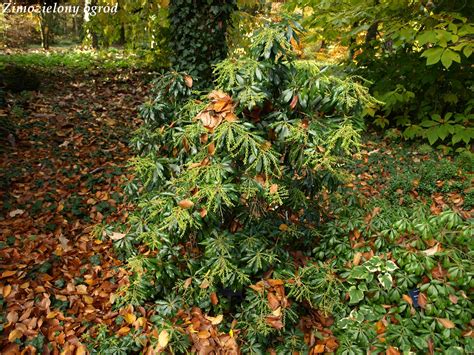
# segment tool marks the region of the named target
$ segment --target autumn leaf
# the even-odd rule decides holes
[[[214,156],[215,150],[215,146],[214,142],[213,142],[209,144],[207,150],[208,148],[208,154],[212,156],[213,154]]]
[[[444,327],[448,329],[450,329],[455,328],[455,324],[450,320],[445,318],[437,318],[438,322]]]
[[[167,330],[162,330],[159,335],[158,340],[159,347],[163,349],[166,348],[169,342],[170,338],[170,336]]]
[[[7,319],[10,324],[14,324],[18,321],[18,317],[19,317],[17,312],[15,311],[10,311],[7,315]]]
[[[290,104],[290,108],[293,110],[296,106],[298,102],[298,96],[296,95],[294,95]]]
[[[312,350],[313,353],[324,353],[325,351],[325,345],[323,344],[318,344],[314,346]]]
[[[214,292],[212,292],[210,296],[211,302],[213,305],[217,305],[219,301],[218,300],[217,294]]]
[[[1,276],[1,278],[6,278],[12,276],[16,274],[16,271],[10,270],[6,271],[4,271]]]
[[[4,298],[7,298],[10,294],[12,290],[12,286],[10,285],[5,285],[3,288],[2,293]]]
[[[413,306],[413,302],[412,298],[408,295],[404,294],[402,297],[404,301],[405,300],[410,306]]]
[[[212,105],[212,109],[217,112],[219,113],[223,111],[230,111],[232,107],[232,103],[229,96],[216,102]]]
[[[183,285],[184,289],[186,289],[191,285],[192,281],[192,277],[190,277],[186,279]]]
[[[136,320],[136,318],[135,314],[131,313],[126,313],[124,317],[125,321],[129,324],[133,324]]]
[[[198,335],[199,339],[207,339],[211,336],[209,330],[203,330],[199,331],[197,335]]]
[[[454,296],[456,295],[450,294],[448,297],[453,304],[457,304],[458,302],[458,297]]]
[[[271,185],[269,190],[270,194],[275,194],[278,190],[278,186],[277,184],[273,184]]]
[[[14,342],[16,339],[20,339],[23,335],[23,333],[22,331],[18,329],[13,329],[15,330],[11,331],[8,337],[8,339],[10,342]]]
[[[223,319],[223,315],[222,314],[215,317],[207,316],[206,315],[206,319],[210,321],[212,325],[217,325],[221,323]]]
[[[397,349],[392,346],[389,346],[387,350],[386,351],[386,355],[400,355],[400,353]]]
[[[428,256],[432,256],[436,254],[436,253],[441,251],[442,249],[440,243],[437,243],[436,245],[431,248],[428,249],[423,251],[424,254]]]
[[[268,292],[267,295],[267,299],[269,303],[270,307],[272,310],[276,310],[279,306],[280,308],[280,303],[278,299],[273,292]]]
[[[185,85],[190,88],[193,86],[193,78],[189,75],[185,75],[184,77]]]
[[[358,252],[354,254],[353,263],[354,266],[358,266],[360,263],[362,257],[362,253]]]
[[[125,326],[121,328],[117,331],[117,334],[121,336],[125,335],[129,333],[131,329],[129,327]]]
[[[183,208],[184,209],[188,209],[193,207],[194,205],[194,204],[191,200],[187,199],[186,199],[178,202],[179,207]]]
[[[281,317],[271,315],[273,316],[267,316],[265,319],[266,323],[272,327],[279,330],[283,328],[284,326],[282,322]]]
[[[222,117],[221,115],[213,114],[211,116],[211,113],[207,111],[203,111],[205,112],[200,113],[197,117],[202,123],[205,128],[211,131],[213,131],[222,121]]]
[[[425,294],[424,293],[420,293],[418,297],[418,302],[419,306],[423,309],[425,309],[427,304],[427,298]]]
[[[206,279],[204,279],[201,284],[200,287],[202,289],[207,289],[209,286],[210,285],[208,280]]]
[[[114,231],[110,237],[110,239],[114,240],[115,241],[123,239],[126,235],[126,234],[115,232]]]
[[[224,119],[228,122],[234,122],[238,121],[238,117],[232,112],[227,112],[224,114],[225,118]]]
[[[13,218],[14,217],[19,216],[17,215],[21,215],[26,211],[19,209],[18,209],[11,211],[9,214],[9,216]]]
[[[88,353],[87,350],[86,346],[82,345],[81,343],[76,349],[75,355],[86,355]]]

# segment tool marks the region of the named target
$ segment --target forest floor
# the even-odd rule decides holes
[[[133,154],[128,147],[128,140],[140,121],[136,110],[148,94],[146,73],[117,68],[112,71],[89,70],[72,74],[63,68],[49,71],[40,92],[25,92],[8,96],[7,114],[16,121],[18,135],[15,148],[2,144],[0,151],[0,354],[20,354],[22,349],[29,348],[33,353],[39,349],[44,353],[83,354],[87,352],[85,335],[89,334],[98,341],[96,325],[103,324],[111,334],[122,338],[128,334],[152,333],[151,310],[142,308],[113,310],[117,290],[127,282],[128,274],[114,253],[111,237],[115,234],[112,225],[124,224],[133,206],[125,201],[122,188],[130,177],[127,161]],[[453,210],[468,222],[473,216],[474,197],[471,159],[444,157],[428,146],[410,146],[395,139],[390,142],[373,137],[366,138],[361,151],[347,167],[352,178],[339,202],[347,206],[347,229],[336,230],[335,243],[344,243],[345,255],[331,244],[321,244],[326,251],[336,250],[339,258],[351,267],[373,256],[374,246],[351,240],[360,236],[357,228],[351,227],[353,220],[360,220],[368,241],[380,237],[379,229],[398,220],[400,209],[408,216],[416,216],[416,205],[426,207],[429,219],[447,209]],[[428,236],[421,252],[431,257],[449,242],[436,235]],[[448,264],[418,273],[424,280],[446,280]],[[312,340],[311,348],[332,349],[338,345],[332,336]],[[455,326],[446,322],[446,314],[441,311],[429,319],[451,329]],[[414,312],[410,296],[399,294],[391,303],[407,302]],[[393,249],[402,249],[405,236],[392,240]],[[460,281],[456,289],[456,304],[465,294]],[[335,223],[343,218],[341,213],[329,216]],[[377,334],[386,332],[385,326],[378,323]],[[350,204],[352,200],[362,201],[360,209]],[[461,336],[472,336],[471,326]],[[459,319],[457,326],[467,323],[464,319]],[[428,292],[428,303],[435,298]],[[361,250],[354,255],[355,246]]]
[[[102,226],[126,220],[130,206],[124,202],[121,187],[127,178],[127,161],[131,155],[127,145],[128,138],[138,124],[136,110],[146,94],[146,87],[143,83],[143,73],[120,70],[108,73],[71,73],[64,69],[48,73],[39,92],[25,92],[9,96],[7,112],[18,124],[16,146],[0,150],[0,292],[1,322],[0,353],[19,353],[20,346],[40,349],[44,346],[45,353],[66,349],[66,353],[84,353],[85,348],[81,343],[81,335],[96,323],[111,325],[118,313],[112,311],[113,294],[126,278],[126,273],[112,253],[111,239],[103,237]]]

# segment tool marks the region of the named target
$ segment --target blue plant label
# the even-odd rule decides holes
[[[413,306],[416,308],[420,308],[418,301],[420,290],[417,288],[413,289],[408,291],[409,295],[411,298],[413,302]]]

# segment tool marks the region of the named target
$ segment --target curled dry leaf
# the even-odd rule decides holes
[[[210,143],[207,149],[208,150],[208,154],[212,156],[213,154],[214,156],[215,150],[215,145],[213,141],[212,143]]]
[[[185,75],[184,77],[185,85],[190,88],[193,86],[193,78],[189,75]]]
[[[281,318],[282,317],[270,315],[272,316],[267,316],[265,319],[266,323],[272,327],[279,330],[283,328],[284,326],[282,322]]]
[[[12,276],[16,274],[16,271],[10,270],[6,271],[4,271],[1,276],[1,278],[6,278]]]
[[[115,241],[123,239],[126,235],[126,234],[115,232],[114,231],[110,237],[110,239],[114,240]]]
[[[217,305],[219,301],[216,292],[212,292],[210,296],[211,302],[213,305]]]
[[[191,200],[187,199],[186,199],[178,202],[179,207],[183,208],[184,209],[188,209],[193,207],[194,205],[194,204]]]
[[[213,90],[215,91],[210,92],[208,96],[211,100],[216,101],[228,97],[228,95],[222,91],[218,90]]]
[[[211,131],[215,129],[222,121],[222,116],[220,115],[213,114],[212,116],[209,111],[205,111],[198,115],[198,119],[201,120],[202,123],[205,128]]]
[[[275,310],[280,307],[280,303],[278,299],[274,293],[272,292],[268,292],[267,295],[267,299],[269,303],[271,309],[274,310]]]
[[[220,324],[223,320],[223,316],[222,314],[215,317],[207,316],[206,315],[206,319],[210,321],[212,325],[216,325]]]
[[[191,285],[192,281],[192,277],[190,277],[186,279],[183,286],[184,288],[185,289],[186,289]]]
[[[323,344],[317,344],[317,346],[316,344],[312,350],[313,353],[324,353],[325,351],[325,345]]]
[[[216,102],[212,105],[212,109],[217,112],[219,113],[225,111],[230,111],[232,108],[232,102],[229,96],[227,100],[227,98],[225,98]]]
[[[236,115],[232,112],[229,112],[225,113],[225,120],[228,122],[236,122],[238,119]]]
[[[298,102],[298,96],[296,95],[294,95],[291,102],[290,103],[290,108],[293,110],[296,106]]]
[[[436,245],[431,248],[428,249],[423,251],[424,254],[428,256],[432,256],[436,254],[436,253],[441,251],[442,249],[440,243],[437,243]]]

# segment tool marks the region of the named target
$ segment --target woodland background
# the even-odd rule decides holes
[[[87,0],[67,2],[81,7],[79,14],[0,14],[0,346],[2,353],[126,354],[135,353],[264,354],[473,353],[473,178],[473,3],[468,1],[380,0],[195,1]],[[116,15],[83,13],[84,5],[119,5]]]

